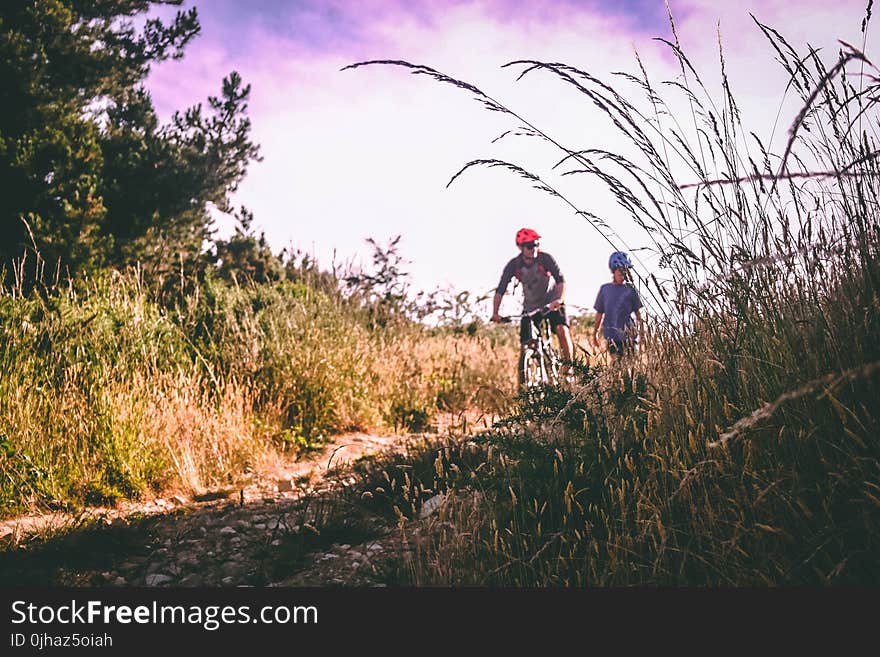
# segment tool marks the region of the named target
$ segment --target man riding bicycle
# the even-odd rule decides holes
[[[516,277],[522,285],[523,293],[523,315],[546,306],[549,312],[544,316],[557,336],[565,369],[572,359],[573,345],[564,304],[565,281],[555,259],[548,253],[539,250],[540,235],[531,228],[523,228],[516,232],[515,242],[521,253],[509,261],[504,269],[493,300],[492,322],[502,322],[499,312],[502,299],[512,278]],[[535,338],[535,322],[538,318],[525,317],[521,318],[520,333],[522,350]]]

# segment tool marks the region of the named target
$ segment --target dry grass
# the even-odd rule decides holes
[[[46,295],[23,296],[17,288],[0,294],[3,345],[0,349],[0,507],[5,515],[29,508],[101,503],[138,496],[151,489],[198,491],[231,483],[279,455],[320,445],[329,435],[349,430],[423,431],[441,414],[474,409],[497,410],[512,394],[515,358],[510,336],[496,330],[468,332],[427,328],[399,317],[383,326],[358,302],[299,283],[234,285],[214,280],[186,281],[187,293],[172,306],[158,300],[132,271],[73,282]]]
[[[535,586],[676,585],[726,586],[869,585],[880,582],[880,395],[877,363],[880,358],[880,171],[877,167],[877,76],[851,45],[827,68],[815,52],[801,58],[777,32],[757,22],[789,73],[805,109],[795,119],[782,158],[766,150],[760,139],[746,132],[722,65],[722,87],[716,99],[675,41],[668,44],[681,65],[682,78],[663,85],[652,80],[640,62],[639,75],[621,74],[617,80],[636,89],[634,96],[581,70],[557,62],[512,62],[527,75],[549,74],[577,90],[629,143],[629,151],[616,153],[562,144],[530,123],[528,132],[560,148],[564,175],[601,180],[625,217],[644,230],[645,247],[636,254],[638,285],[649,316],[649,336],[638,358],[614,366],[596,359],[580,369],[581,386],[572,393],[551,390],[539,400],[523,400],[517,413],[472,440],[483,450],[481,459],[451,450],[442,475],[407,484],[445,490],[448,501],[409,571],[415,583]],[[611,220],[582,209],[544,178],[518,165],[486,158],[469,163],[456,177],[477,166],[505,167],[574,210],[615,248],[624,247]],[[404,62],[384,62],[409,68],[477,95],[477,100],[520,121],[520,116],[470,85]]]

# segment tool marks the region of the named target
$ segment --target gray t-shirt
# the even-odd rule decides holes
[[[531,265],[527,265],[522,255],[517,256],[508,262],[503,271],[502,276],[496,290],[497,294],[504,294],[511,279],[515,277],[521,282],[523,290],[523,313],[527,313],[546,305],[557,298],[556,286],[565,281],[554,258],[545,252],[539,251],[536,257]],[[553,281],[552,286],[550,279],[552,275]]]
[[[604,314],[603,325],[603,333],[606,340],[622,341],[631,336],[631,330],[634,323],[632,314],[642,307],[639,295],[635,288],[626,283],[618,285],[611,283],[601,285],[594,307],[597,312]]]

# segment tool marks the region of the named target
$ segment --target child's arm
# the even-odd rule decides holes
[[[636,339],[638,340],[644,338],[644,326],[642,316],[639,309],[643,306],[640,297],[637,291],[633,288],[635,295],[635,304],[634,311],[637,322],[637,330]]]
[[[600,289],[594,304],[594,309],[596,313],[594,320],[593,344],[598,350],[599,346],[598,336],[600,328],[604,317],[604,309],[605,305],[604,300],[604,293],[605,288],[603,285]]]

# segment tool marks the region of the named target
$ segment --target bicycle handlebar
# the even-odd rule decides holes
[[[546,305],[529,312],[516,315],[504,316],[500,316],[500,323],[509,323],[515,319],[532,318],[538,315],[545,315],[551,312],[549,305]]]

